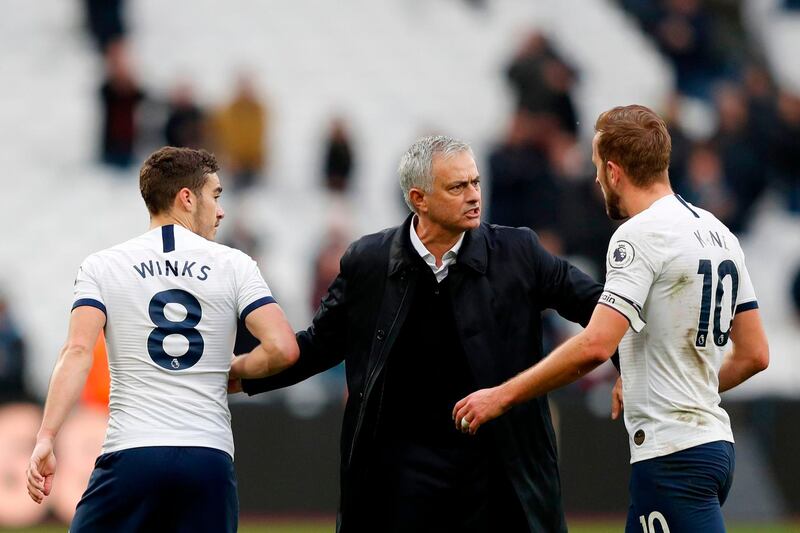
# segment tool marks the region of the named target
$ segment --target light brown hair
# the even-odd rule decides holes
[[[598,154],[603,163],[613,161],[622,167],[637,187],[646,187],[664,178],[669,166],[671,150],[671,139],[665,123],[654,111],[642,105],[631,105],[612,108],[598,116],[594,130],[600,134],[597,145]]]
[[[215,156],[207,151],[173,147],[168,146],[162,148],[151,154],[141,167],[140,174],[140,191],[150,214],[155,215],[168,211],[172,206],[176,195],[184,187],[199,195],[208,175],[217,172],[219,167]]]

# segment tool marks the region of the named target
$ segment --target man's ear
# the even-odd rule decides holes
[[[427,202],[423,191],[417,188],[411,188],[409,191],[409,198],[412,204],[416,208],[416,212],[427,212]]]
[[[621,177],[621,169],[619,165],[612,161],[608,161],[606,164],[606,174],[608,178],[609,183],[615,187],[619,187],[619,181]]]
[[[193,192],[188,188],[184,186],[177,194],[175,200],[175,207],[180,209],[184,211],[192,213],[196,207],[197,199]]]

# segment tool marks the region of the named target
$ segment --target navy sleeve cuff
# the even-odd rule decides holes
[[[86,306],[94,307],[102,311],[107,317],[107,311],[105,305],[101,302],[97,300],[89,298],[86,298],[77,300],[73,303],[72,310],[73,310],[79,307]]]
[[[240,319],[243,321],[250,313],[258,308],[271,303],[276,303],[276,300],[271,296],[263,297],[256,300],[245,307],[241,314]]]
[[[759,308],[758,302],[754,300],[755,301],[746,302],[738,305],[735,310],[735,315],[741,312]]]

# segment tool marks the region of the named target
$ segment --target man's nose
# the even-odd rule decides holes
[[[468,188],[468,201],[473,202],[478,202],[481,198],[481,192],[478,184],[471,184]]]

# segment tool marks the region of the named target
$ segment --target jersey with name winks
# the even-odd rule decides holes
[[[631,324],[619,347],[625,422],[628,431],[632,462],[662,456],[705,443],[721,440],[733,442],[729,417],[720,405],[718,374],[728,341],[734,313],[758,307],[739,241],[721,222],[710,213],[689,204],[677,195],[669,195],[658,200],[618,228],[608,246],[606,285],[599,302],[621,312]]]
[[[154,229],[122,244],[91,255],[82,264],[75,283],[75,307],[85,305],[94,306],[106,312],[106,335],[111,382],[110,415],[103,453],[144,446],[199,446],[219,449],[233,456],[234,449],[227,398],[227,380],[239,317],[274,300],[254,261],[243,252],[209,241],[177,224]]]

